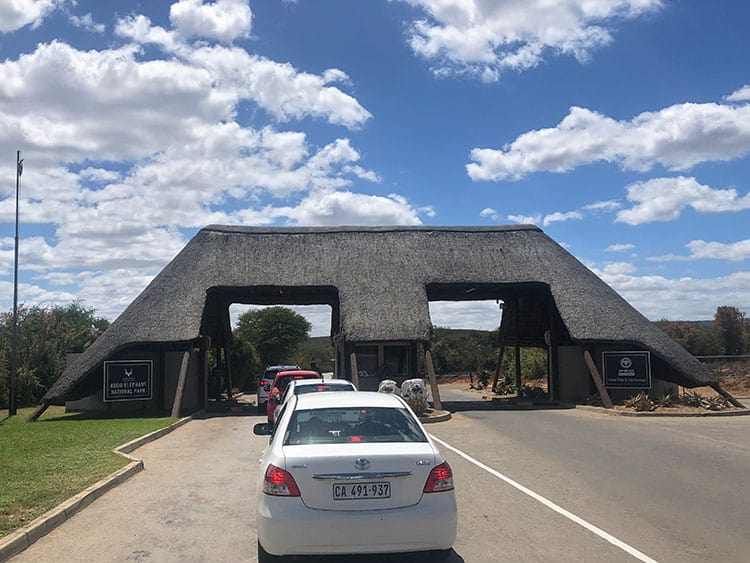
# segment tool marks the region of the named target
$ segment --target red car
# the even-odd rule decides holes
[[[273,424],[274,419],[273,414],[278,405],[282,402],[285,390],[291,381],[301,379],[321,379],[321,374],[315,371],[299,370],[293,371],[281,371],[277,373],[274,379],[266,406],[267,417],[269,424]]]

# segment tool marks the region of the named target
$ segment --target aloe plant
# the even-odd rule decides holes
[[[702,407],[702,402],[705,397],[699,393],[694,391],[686,391],[682,397],[682,403],[687,406],[696,407]]]
[[[670,392],[666,392],[668,393],[663,394],[657,398],[655,402],[658,407],[662,407],[667,408],[675,407],[678,401]]]
[[[629,408],[632,408],[638,412],[651,411],[655,410],[656,406],[654,404],[649,398],[647,394],[643,392],[637,394],[624,401],[624,405]]]
[[[710,397],[706,397],[701,400],[701,406],[708,410],[717,411],[722,410],[728,407],[728,403],[724,398],[717,396],[712,396]]]

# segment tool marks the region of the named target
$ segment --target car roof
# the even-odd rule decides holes
[[[322,376],[318,372],[307,370],[288,370],[286,371],[280,371],[276,373],[275,379],[280,379],[286,377],[314,377],[322,380]]]
[[[294,370],[300,370],[299,366],[295,365],[276,365],[272,366],[268,366],[265,371],[277,370],[275,371]]]
[[[321,377],[318,379],[303,379],[295,380],[289,384],[296,387],[305,386],[311,386],[324,384],[327,385],[346,385],[347,387],[353,385],[352,381],[341,379],[325,379]]]
[[[333,393],[313,393],[298,395],[295,410],[305,409],[328,408],[363,407],[375,407],[404,408],[404,403],[398,396],[387,393],[382,393],[371,391],[342,391]]]

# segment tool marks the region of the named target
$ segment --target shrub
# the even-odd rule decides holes
[[[675,407],[678,401],[672,394],[668,392],[660,396],[654,403],[659,407],[668,408]]]
[[[701,406],[708,410],[717,411],[725,409],[729,406],[727,402],[723,397],[715,396],[706,397],[701,400]]]
[[[523,385],[518,395],[520,397],[534,399],[541,399],[547,397],[547,392],[542,388],[537,386],[533,386]]]
[[[655,410],[655,406],[646,393],[642,392],[637,394],[624,401],[624,405],[629,408],[632,408],[638,412],[651,411]]]
[[[682,397],[682,403],[687,406],[696,407],[701,407],[704,397],[700,393],[693,391],[686,391]]]

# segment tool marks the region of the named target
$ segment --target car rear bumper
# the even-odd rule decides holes
[[[397,509],[362,511],[340,511],[311,509],[305,506],[300,498],[274,497],[260,493],[257,505],[257,522],[258,540],[265,550],[274,555],[354,554],[403,552],[450,549],[455,541],[457,522],[457,512],[454,492],[425,494],[417,505]]]

